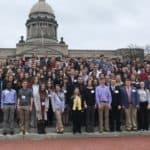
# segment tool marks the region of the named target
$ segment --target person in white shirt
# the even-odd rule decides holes
[[[33,98],[33,107],[30,118],[30,126],[34,128],[36,128],[37,124],[37,119],[36,115],[35,104],[37,100],[39,97],[39,81],[38,77],[35,77],[34,82],[32,86]]]
[[[140,89],[138,91],[139,98],[140,104],[139,113],[138,122],[139,130],[148,130],[148,110],[150,107],[150,93],[148,89],[145,89],[145,85],[143,81],[141,82],[140,83]]]
[[[94,70],[90,72],[89,75],[90,76],[94,75],[92,74],[96,75],[97,80],[98,79],[101,73],[101,72],[102,71],[98,70],[98,66],[96,64],[93,69]]]

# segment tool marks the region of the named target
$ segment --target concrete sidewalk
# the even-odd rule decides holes
[[[9,135],[4,136],[3,134],[0,134],[0,140],[41,140],[50,139],[54,139],[59,138],[57,139],[67,138],[65,139],[70,138],[99,138],[104,137],[106,138],[117,137],[140,136],[150,136],[150,131],[138,131],[134,132],[134,131],[129,132],[125,131],[119,132],[105,132],[101,133],[97,132],[92,133],[82,132],[82,134],[75,134],[75,135],[71,132],[67,131],[63,133],[65,134],[60,134],[54,133],[56,132],[51,130],[53,129],[47,129],[47,134],[43,134],[43,135],[38,134],[34,131],[30,132],[29,135],[19,135],[17,130],[16,133],[17,134],[12,135],[14,136],[7,134]]]

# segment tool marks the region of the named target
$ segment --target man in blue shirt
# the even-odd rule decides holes
[[[100,78],[100,85],[96,87],[96,100],[98,108],[99,116],[99,131],[102,132],[104,131],[102,130],[109,131],[109,109],[111,109],[111,105],[112,99],[111,92],[108,86],[105,85],[105,78]],[[104,127],[103,124],[103,119],[104,121]]]
[[[12,90],[12,83],[10,82],[8,82],[5,90],[2,91],[1,103],[1,107],[3,111],[4,115],[3,133],[5,136],[8,132],[9,131],[12,136],[14,133],[14,114],[16,106],[16,102],[17,98],[16,92],[13,88]]]

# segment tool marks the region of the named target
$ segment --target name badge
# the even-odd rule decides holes
[[[74,80],[74,83],[78,82],[76,81],[78,80]]]
[[[45,106],[45,102],[42,102],[42,106]]]
[[[64,90],[65,95],[67,92],[67,90]]]
[[[134,90],[133,88],[132,92],[136,92],[135,88]]]
[[[118,94],[120,92],[117,90],[115,90],[115,93]]]
[[[5,91],[5,94],[8,94],[9,92],[10,91]]]
[[[93,89],[91,92],[92,94],[96,92],[94,91]]]
[[[48,97],[52,97],[51,93],[50,95],[49,93]]]
[[[22,99],[25,100],[26,98],[26,96],[22,96]]]

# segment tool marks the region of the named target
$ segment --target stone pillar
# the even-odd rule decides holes
[[[55,26],[55,38],[57,41],[57,26]]]
[[[55,27],[53,25],[51,29],[52,39],[55,39]]]
[[[27,34],[27,40],[29,36],[29,26],[27,26],[27,32],[26,30]]]
[[[38,24],[36,22],[35,27],[35,36],[37,39],[38,35]]]
[[[32,35],[33,31],[32,33],[33,29],[33,25],[31,23],[30,28],[30,34],[29,38],[32,38],[33,37],[33,33]]]

